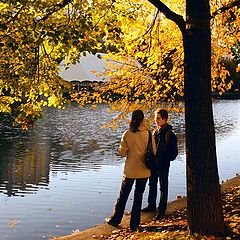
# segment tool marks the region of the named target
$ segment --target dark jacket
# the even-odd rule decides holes
[[[156,129],[153,134],[154,136],[157,147],[156,155],[157,167],[160,170],[164,168],[169,168],[170,164],[170,161],[172,161],[177,157],[178,153],[177,137],[176,136],[173,132],[172,130],[172,126],[168,124],[165,124],[160,130]]]

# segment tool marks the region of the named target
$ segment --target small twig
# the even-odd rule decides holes
[[[13,19],[11,19],[14,24],[15,19],[18,17],[18,16],[25,6],[22,6],[18,11],[12,18]],[[7,22],[10,23],[10,21]]]
[[[157,9],[165,15],[165,17],[174,22],[175,22],[180,29],[182,33],[184,33],[186,28],[186,23],[185,21],[181,15],[177,14],[168,8],[162,1],[158,0],[149,0],[149,2],[153,4]]]
[[[218,9],[212,13],[211,18],[212,19],[216,16],[221,13],[223,13],[234,7],[240,7],[240,0],[234,0],[236,1],[232,2],[229,4],[225,6],[223,6]]]
[[[73,1],[74,0],[63,0],[63,2],[55,5],[53,6],[53,10],[49,12],[43,17],[36,21],[38,22],[47,20],[50,16],[63,8]]]

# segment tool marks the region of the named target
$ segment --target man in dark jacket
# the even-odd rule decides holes
[[[157,147],[156,158],[156,167],[151,171],[151,175],[149,179],[149,187],[148,206],[141,211],[146,212],[156,211],[157,188],[158,180],[159,178],[160,188],[160,202],[158,208],[158,212],[155,219],[158,220],[162,219],[164,216],[167,208],[168,192],[168,177],[169,173],[170,163],[172,161],[177,157],[178,151],[177,139],[175,135],[172,130],[172,126],[167,123],[168,117],[168,112],[164,109],[157,109],[155,112],[155,120],[157,127],[153,134],[154,136]]]

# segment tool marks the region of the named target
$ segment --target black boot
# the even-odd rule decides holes
[[[142,209],[141,212],[152,212],[156,211],[156,207],[152,206],[154,207],[148,205],[147,207]]]
[[[114,227],[118,227],[119,225],[119,224],[115,222],[112,218],[109,218],[105,219],[105,222],[110,225]]]
[[[160,220],[164,218],[165,214],[163,213],[159,213],[155,216],[154,220]]]

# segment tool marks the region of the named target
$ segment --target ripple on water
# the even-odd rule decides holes
[[[38,121],[35,128],[28,131],[22,131],[16,127],[0,126],[0,198],[4,204],[0,205],[1,216],[0,221],[0,239],[7,234],[10,240],[23,239],[36,240],[51,236],[68,234],[77,229],[83,229],[102,222],[105,217],[111,215],[120,186],[124,161],[116,153],[120,138],[127,126],[123,125],[118,129],[105,129],[100,126],[112,116],[107,114],[107,107],[103,105],[93,111],[90,107],[79,109],[78,107],[72,106],[64,110],[48,109],[44,110],[44,119]],[[221,179],[228,178],[240,171],[240,164],[238,160],[238,146],[240,139],[240,101],[214,101],[214,113],[220,174]],[[185,195],[185,158],[184,113],[171,113],[171,122],[178,137],[179,147],[179,157],[171,164],[169,198],[172,201],[178,195]],[[129,210],[132,202],[132,194],[126,210]],[[147,200],[145,193],[144,198],[145,205]]]

